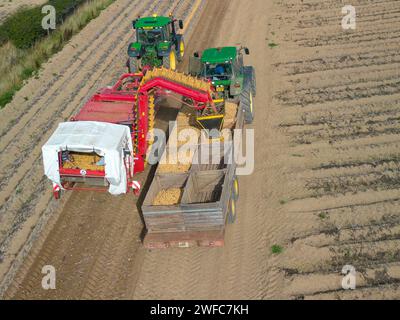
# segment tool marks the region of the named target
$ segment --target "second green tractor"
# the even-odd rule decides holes
[[[212,48],[205,49],[201,56],[197,51],[190,59],[189,66],[189,74],[207,79],[211,82],[221,99],[240,101],[245,107],[245,118],[247,123],[251,123],[254,118],[254,98],[256,95],[256,78],[254,66],[244,66],[243,54],[250,55],[249,49],[245,47],[239,47],[230,46],[226,47]]]
[[[128,50],[128,54],[129,58],[127,64],[130,73],[134,73],[145,68],[161,67],[162,66],[168,69],[176,70],[178,64],[183,58],[185,50],[183,35],[177,33],[177,29],[183,29],[183,21],[175,19],[171,16],[162,16],[152,15],[154,16],[135,19],[132,24],[136,32],[136,42],[129,43]]]

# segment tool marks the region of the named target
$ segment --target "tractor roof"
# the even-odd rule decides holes
[[[160,16],[152,16],[150,17],[146,17],[140,18],[136,21],[135,28],[158,27],[162,27],[168,24],[172,20],[168,17]]]
[[[204,63],[222,63],[231,59],[235,59],[237,54],[237,50],[236,47],[224,47],[220,48],[212,48],[206,49],[203,53],[201,60]]]

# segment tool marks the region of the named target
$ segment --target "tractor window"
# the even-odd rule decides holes
[[[167,28],[166,26],[166,31],[167,35],[166,39],[170,39],[173,34],[172,24],[168,24]]]
[[[163,31],[163,29],[154,29],[150,30],[138,29],[138,34],[137,39],[138,37],[138,42],[146,44],[154,44],[164,40],[165,39],[165,35]]]
[[[167,27],[164,27],[160,30],[162,30],[163,38],[162,40],[168,40],[169,38],[169,31]]]
[[[217,64],[207,64],[206,63],[204,73],[205,71],[205,76],[206,78],[210,78],[212,80],[227,80],[231,77],[232,73],[232,65],[229,63],[219,63]]]

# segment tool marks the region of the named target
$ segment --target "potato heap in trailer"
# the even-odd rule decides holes
[[[52,181],[54,197],[58,199],[62,190],[86,190],[107,191],[114,195],[127,193],[131,190],[138,194],[141,186],[135,179],[135,174],[144,171],[149,149],[154,143],[153,131],[156,114],[156,98],[163,95],[178,95],[189,114],[179,112],[177,126],[172,130],[179,131],[183,120],[185,128],[207,129],[202,132],[203,138],[197,137],[193,146],[195,152],[192,160],[185,164],[179,163],[160,164],[142,206],[147,232],[144,243],[147,248],[162,248],[172,246],[184,247],[192,245],[219,246],[223,244],[225,222],[234,222],[236,215],[236,205],[239,189],[234,160],[233,129],[241,129],[245,123],[251,123],[254,117],[253,98],[255,94],[255,74],[253,68],[243,66],[242,50],[249,53],[247,48],[226,47],[208,49],[201,58],[195,53],[196,67],[191,67],[191,76],[162,67],[146,68],[141,72],[123,74],[114,86],[101,89],[67,122],[61,123],[42,149],[45,175]],[[217,156],[219,161],[203,163],[197,160],[207,158],[210,152],[213,157]],[[164,151],[160,150],[163,159],[167,156],[173,141],[169,141]],[[135,20],[134,26],[141,26],[147,21],[161,18]],[[224,128],[232,130],[227,137],[217,133]],[[170,18],[166,25],[171,27],[176,20]]]

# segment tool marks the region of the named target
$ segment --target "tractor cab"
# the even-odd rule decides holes
[[[145,29],[141,28],[142,29],[137,29],[137,39],[140,44],[147,46],[152,46],[157,43],[164,41],[167,37],[166,30],[166,28],[149,29]]]
[[[229,80],[232,78],[233,70],[231,61],[227,63],[219,63],[211,64],[209,63],[205,64],[204,73],[204,77],[210,80],[215,82]]]
[[[200,57],[198,53],[195,53],[193,57],[190,58],[189,69],[189,73],[210,80],[215,88],[217,92],[219,92],[226,98],[231,98],[240,94],[243,86],[243,56],[242,51],[249,55],[249,50],[246,48],[224,47],[222,48],[212,48],[206,49]]]
[[[129,43],[128,50],[129,59],[127,65],[130,73],[134,73],[145,68],[162,67],[169,69],[175,70],[178,62],[182,60],[184,53],[184,45],[183,36],[177,33],[177,28],[183,29],[183,21],[175,19],[171,16],[167,17],[154,15],[149,17],[138,18],[131,23],[136,32],[136,42]]]

